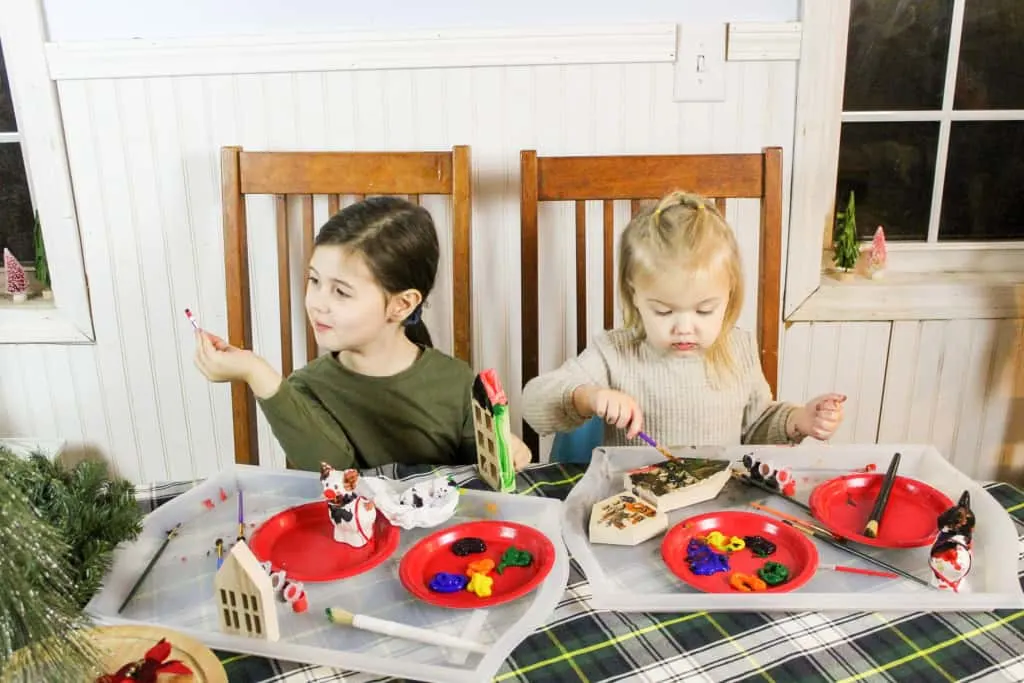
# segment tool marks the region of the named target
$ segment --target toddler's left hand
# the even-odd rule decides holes
[[[831,393],[816,397],[793,413],[793,424],[798,435],[809,436],[822,441],[827,440],[832,436],[843,420],[843,404],[847,397],[841,394]]]

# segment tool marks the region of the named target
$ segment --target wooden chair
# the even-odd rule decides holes
[[[301,204],[302,251],[305,261],[311,256],[314,238],[313,195],[327,195],[328,212],[332,215],[339,209],[339,195],[405,195],[418,204],[420,195],[450,195],[452,207],[452,247],[454,355],[471,363],[471,283],[470,279],[471,209],[470,147],[457,145],[449,152],[247,152],[234,146],[221,149],[222,190],[228,327],[228,340],[235,345],[252,349],[246,210],[245,195],[273,195],[275,200],[280,310],[281,370],[285,376],[291,373],[293,353],[287,210],[286,196],[299,195]],[[233,383],[232,398],[235,462],[245,464],[258,464],[255,401],[246,384]],[[309,359],[317,356],[316,342],[307,320],[304,341]]]
[[[538,203],[544,201],[575,201],[576,336],[578,352],[587,346],[586,200],[603,200],[603,321],[605,330],[614,327],[615,248],[613,200],[631,200],[632,214],[637,215],[642,199],[657,199],[677,188],[713,198],[723,215],[729,198],[757,198],[761,202],[757,330],[762,366],[774,396],[777,386],[780,309],[782,214],[782,149],[766,148],[757,154],[555,157],[538,157],[534,150],[521,150],[521,261],[522,351],[523,385],[538,374],[539,335],[538,270]],[[524,423],[524,441],[537,453],[538,436]]]

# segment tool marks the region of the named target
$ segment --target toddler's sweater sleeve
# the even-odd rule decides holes
[[[742,433],[742,444],[779,444],[796,443],[788,437],[786,427],[791,414],[798,406],[788,403],[774,401],[761,365],[756,338],[748,332],[742,335],[743,342],[738,345],[742,357],[736,359],[738,364],[745,365],[751,384],[749,398],[744,411]]]
[[[606,332],[598,336],[591,345],[578,356],[567,361],[559,368],[531,379],[524,388],[522,398],[524,420],[540,435],[569,431],[582,425],[588,418],[579,414],[573,403],[573,392],[582,385],[609,386],[609,362],[615,360],[608,355],[614,352],[614,347],[609,343]]]

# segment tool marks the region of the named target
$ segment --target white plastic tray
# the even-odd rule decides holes
[[[512,650],[530,633],[545,622],[564,593],[570,564],[561,538],[560,500],[468,490],[462,493],[454,518],[432,529],[401,530],[400,546],[388,560],[358,576],[332,583],[305,583],[310,609],[298,615],[279,602],[280,639],[277,643],[220,633],[212,591],[217,559],[212,551],[216,538],[223,538],[227,547],[237,534],[237,491],[240,485],[245,493],[246,521],[257,524],[284,509],[318,499],[322,491],[317,474],[239,466],[211,478],[147,516],[142,534],[135,542],[116,551],[115,562],[100,591],[85,608],[101,624],[143,623],[165,626],[193,636],[213,648],[389,676],[444,683],[473,683],[491,679]],[[533,526],[550,537],[557,553],[552,571],[536,590],[520,599],[485,610],[450,610],[425,604],[408,593],[398,578],[399,563],[406,550],[425,536],[447,527],[475,519],[500,519]],[[330,606],[478,640],[490,647],[486,654],[449,651],[433,646],[328,623],[323,610]],[[117,609],[169,530],[180,521],[182,527],[122,614]],[[212,511],[202,504],[206,498],[217,503]],[[218,494],[222,487],[229,497],[221,504]],[[395,482],[396,491],[406,487],[400,482]]]
[[[705,610],[754,611],[860,611],[897,612],[936,611],[982,611],[1024,608],[1024,597],[1017,576],[1017,532],[1007,512],[984,488],[954,468],[930,445],[871,445],[841,446],[743,446],[726,449],[724,457],[737,464],[746,453],[790,467],[797,481],[796,498],[805,503],[816,484],[873,463],[883,473],[895,451],[902,454],[899,474],[927,482],[956,501],[964,490],[970,491],[972,509],[976,516],[972,569],[968,576],[971,592],[955,594],[926,587],[904,579],[889,580],[821,569],[808,584],[793,592],[777,594],[707,594],[695,590],[670,573],[660,556],[663,534],[636,546],[591,545],[587,533],[592,504],[622,489],[622,473],[661,460],[661,456],[651,448],[596,448],[587,471],[565,500],[563,527],[566,545],[586,575],[591,586],[594,608],[628,612],[684,612]],[[687,518],[715,510],[740,509],[757,512],[747,504],[761,499],[770,507],[810,520],[810,516],[788,501],[731,480],[715,500],[669,512],[669,528]],[[928,567],[929,547],[904,550],[885,550],[857,547],[927,581],[932,575]],[[868,567],[870,563],[816,541],[821,563]],[[723,457],[719,451],[681,453],[698,457]]]

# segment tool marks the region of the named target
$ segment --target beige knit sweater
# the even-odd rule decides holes
[[[760,364],[756,340],[750,332],[734,329],[728,334],[738,373],[738,378],[717,389],[712,386],[702,357],[678,358],[659,352],[630,329],[618,329],[601,333],[584,352],[553,371],[534,378],[525,386],[522,400],[524,419],[540,435],[575,429],[586,421],[574,408],[572,398],[575,389],[586,384],[605,386],[628,394],[637,401],[644,416],[643,431],[661,445],[672,447],[718,445],[791,443],[786,434],[787,419],[798,406],[774,401]],[[606,424],[604,431],[604,446],[645,445],[638,439],[626,440],[625,431]]]

